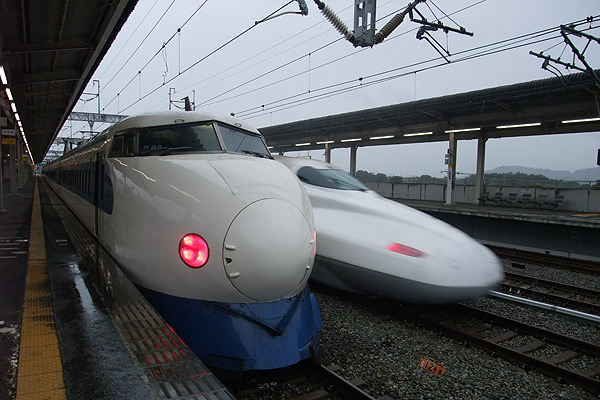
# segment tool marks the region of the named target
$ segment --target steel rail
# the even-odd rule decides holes
[[[404,317],[408,320],[461,342],[467,345],[472,345],[494,355],[516,363],[525,369],[532,368],[544,374],[555,378],[558,382],[574,384],[591,393],[600,394],[600,380],[591,377],[600,373],[600,363],[596,363],[586,372],[576,372],[560,366],[559,363],[585,354],[593,358],[600,358],[600,346],[563,335],[527,324],[512,320],[502,316],[463,305],[455,305],[454,308],[459,316],[470,316],[493,326],[498,326],[510,330],[498,337],[487,339],[480,337],[473,333],[450,326],[431,318],[421,315],[414,314]],[[547,342],[567,349],[560,355],[564,355],[565,359],[552,362],[535,357],[527,354],[545,345]],[[500,343],[519,335],[528,335],[534,337],[537,341],[521,348],[522,350],[506,347]]]
[[[501,247],[492,245],[486,245],[500,257],[528,263],[534,263],[555,268],[568,270],[576,272],[594,275],[600,275],[600,262],[573,258],[548,254],[512,248]]]
[[[516,296],[505,293],[494,291],[488,291],[488,296],[495,297],[513,302],[524,304],[530,306],[547,310],[594,322],[596,323],[600,323],[600,316],[582,312],[575,310],[550,304]]]
[[[580,311],[583,311],[591,315],[595,315],[600,316],[600,307],[599,305],[555,294],[522,287],[521,286],[504,283],[501,286],[501,291],[504,293],[510,294],[516,297],[519,296],[523,296],[528,299],[541,301],[553,304],[559,307],[568,308],[566,307],[574,308]]]
[[[336,373],[332,367],[327,367],[319,364],[314,366],[312,370],[315,375],[322,381],[335,387],[335,390],[343,397],[350,400],[377,400],[376,398],[370,395],[361,389],[355,384]]]
[[[505,272],[505,278],[516,280],[527,283],[534,284],[547,288],[560,290],[565,292],[569,292],[575,295],[579,295],[600,300],[600,291],[583,287],[566,284],[554,281],[547,280],[529,276],[510,272]]]

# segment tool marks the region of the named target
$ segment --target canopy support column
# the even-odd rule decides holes
[[[454,205],[454,193],[456,173],[456,162],[457,140],[454,132],[449,132],[448,166],[448,173],[446,189],[446,205]]]
[[[354,178],[356,175],[356,166],[357,150],[357,146],[354,145],[350,147],[351,152],[350,157],[350,173]]]
[[[331,155],[332,147],[331,143],[326,143],[325,146],[325,162],[330,163],[331,163]]]
[[[479,200],[484,189],[484,178],[485,158],[485,154],[487,138],[481,137],[479,139],[478,137],[477,157],[476,175],[475,192],[474,204],[479,204]]]

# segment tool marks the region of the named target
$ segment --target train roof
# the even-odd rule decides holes
[[[131,128],[140,127],[149,127],[166,125],[170,125],[178,123],[186,123],[216,121],[220,122],[243,129],[256,134],[261,134],[258,130],[243,120],[230,116],[217,115],[211,113],[195,111],[177,111],[171,111],[149,112],[131,116],[117,123],[110,128],[111,131],[119,131]]]

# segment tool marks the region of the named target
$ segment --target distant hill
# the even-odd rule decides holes
[[[519,166],[502,166],[485,172],[488,173],[497,173],[501,174],[506,173],[520,173],[536,175],[542,175],[554,180],[577,181],[596,181],[600,180],[600,166],[592,168],[578,170],[573,172],[567,171],[559,171],[547,169],[535,168]]]

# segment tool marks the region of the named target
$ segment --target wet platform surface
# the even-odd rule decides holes
[[[0,213],[0,396],[7,396],[7,398],[13,398],[16,392],[16,367],[18,359],[19,338],[27,268],[30,226],[33,197],[33,183],[26,184],[23,189],[18,191],[18,195],[10,195],[10,182],[6,181],[3,185],[4,201],[4,208],[6,212]]]
[[[40,182],[39,186],[45,253],[43,272],[34,248],[27,246],[34,241],[36,227],[32,223],[33,183],[29,184],[5,205],[8,212],[0,216],[1,242],[8,245],[0,247],[0,282],[0,320],[4,321],[0,327],[0,398],[95,399],[233,399],[231,395],[148,303],[85,229],[50,189]],[[39,291],[44,275],[48,283],[48,294]],[[47,338],[40,335],[39,328],[51,331],[55,338]],[[28,291],[35,287],[36,297],[28,301]],[[49,349],[54,342],[58,345],[59,352]],[[28,320],[36,326],[35,331],[28,328]],[[37,346],[32,349],[23,347],[29,343]],[[49,305],[53,315],[46,315]]]

